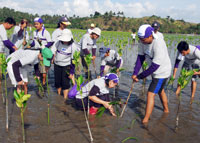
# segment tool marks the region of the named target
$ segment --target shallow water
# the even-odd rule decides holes
[[[151,118],[147,127],[142,126],[141,121],[143,118],[145,113],[146,99],[146,94],[151,78],[148,78],[146,84],[145,93],[143,93],[142,82],[135,84],[133,91],[123,118],[119,118],[113,117],[107,112],[103,114],[103,117],[99,118],[92,116],[89,117],[90,124],[94,140],[94,143],[119,143],[124,139],[128,137],[136,137],[139,143],[195,143],[199,142],[200,136],[200,106],[199,87],[198,85],[195,101],[192,105],[189,104],[190,100],[190,85],[185,89],[184,89],[181,102],[181,107],[178,132],[175,132],[175,121],[178,104],[178,100],[175,95],[174,90],[175,92],[176,83],[174,83],[174,89],[169,92],[169,104],[170,114],[163,114],[161,103],[158,96],[155,97],[155,106]],[[54,77],[53,72],[51,69],[49,73],[50,95],[51,102],[50,105],[50,126],[47,122],[47,103],[48,99],[47,96],[41,97],[37,94],[38,90],[32,76],[30,76],[29,93],[32,95],[28,102],[28,106],[25,112],[24,119],[25,117],[25,125],[26,143],[88,143],[90,140],[83,112],[74,108],[72,104],[68,105],[64,104],[63,97],[56,94],[56,90],[54,87]],[[17,143],[22,142],[21,122],[20,111],[13,101],[13,91],[8,78],[9,111],[9,132],[6,132],[5,125],[5,106],[2,102],[2,97],[0,97],[0,143]],[[128,95],[132,81],[130,77],[135,61],[135,56],[137,53],[137,48],[129,49],[127,48],[124,53],[125,57],[124,57],[126,72],[125,71],[121,73],[120,84],[117,94],[118,97],[125,101]],[[137,142],[134,140],[128,140],[126,143]],[[134,119],[135,121],[134,125],[130,126]],[[96,63],[100,62],[98,57]],[[170,56],[173,60],[175,56]],[[114,93],[112,89],[110,93]]]

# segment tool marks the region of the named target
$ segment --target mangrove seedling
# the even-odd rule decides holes
[[[88,129],[91,142],[93,142],[93,139],[90,127],[87,116],[87,114],[85,109],[85,105],[82,97],[81,99],[84,112],[84,115]],[[81,96],[82,96],[82,89],[81,85],[83,84],[84,80],[83,81],[83,76],[82,75],[77,78],[79,79],[75,79],[76,81],[77,87],[77,91],[79,91]]]
[[[142,67],[143,71],[147,70],[148,66],[148,64],[145,60],[142,65]],[[143,95],[145,92],[145,88],[146,82],[146,78],[144,78],[143,81]]]
[[[98,118],[102,117],[102,116],[106,109],[103,105],[102,107],[99,108],[97,112],[96,117]],[[110,105],[119,105],[122,103],[119,101],[113,101],[108,104]],[[120,110],[116,109],[116,114],[118,118],[119,115],[119,111]]]
[[[75,66],[75,70],[77,74],[78,73],[80,69],[79,70],[80,64],[80,52],[76,51],[75,51],[73,55],[73,59],[72,62]]]
[[[87,78],[88,81],[91,80],[90,77],[91,76],[89,71],[89,67],[92,62],[92,54],[89,54],[84,57],[84,58],[88,68],[88,72],[87,70],[88,74],[88,80]]]
[[[195,71],[198,71],[196,70],[191,70],[189,71],[184,68],[181,70],[181,73],[178,79],[178,86],[180,86],[180,91],[178,96],[179,100],[178,104],[178,108],[176,116],[176,122],[175,131],[177,131],[179,123],[179,114],[180,110],[181,98],[182,94],[181,93],[184,88],[185,88],[192,78],[193,75]]]
[[[15,97],[17,107],[19,107],[21,111],[21,124],[22,122],[21,126],[22,124],[22,129],[23,143],[25,143],[25,138],[24,123],[24,112],[27,106],[27,100],[32,96],[29,94],[24,94],[24,91],[20,92],[22,93],[17,93],[16,89],[15,91],[14,89],[14,99]]]
[[[34,78],[38,87],[39,93],[40,94],[43,96],[44,96],[44,86],[43,88],[41,81],[36,77],[38,76],[34,76]]]
[[[8,62],[12,59],[10,58],[7,59],[7,61],[4,54],[1,54],[1,58],[2,62],[1,65],[2,73],[5,79],[4,84],[5,90],[6,104],[6,130],[8,131],[9,126],[8,119],[8,102],[7,87],[7,81],[6,77],[7,73],[6,71]],[[4,101],[5,103],[5,98]],[[3,93],[3,90],[2,91]]]
[[[125,143],[127,141],[131,139],[134,140],[138,141],[139,140],[135,137],[127,137],[126,139],[122,140],[122,142],[120,143]]]

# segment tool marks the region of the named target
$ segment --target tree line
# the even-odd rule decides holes
[[[183,19],[179,20],[175,20],[169,16],[165,17],[167,18],[162,18],[158,16],[154,15],[147,17],[137,18],[125,17],[124,13],[119,11],[120,12],[114,12],[110,11],[103,14],[99,12],[95,11],[96,12],[87,17],[81,17],[74,15],[70,17],[68,17],[70,21],[73,24],[69,27],[71,28],[80,29],[87,29],[90,25],[91,23],[95,23],[96,25],[97,26],[104,30],[111,31],[129,31],[129,32],[137,30],[140,25],[146,23],[150,24],[154,22],[154,21],[158,21],[161,25],[160,31],[164,33],[171,33],[192,34],[200,34],[200,23],[193,23],[185,22]],[[25,12],[16,11],[12,9],[6,7],[2,7],[4,8],[0,8],[0,20],[1,24],[7,17],[13,17],[16,21],[18,24],[23,18],[27,19],[32,25],[35,17],[39,17],[39,16],[38,14],[32,14]],[[60,17],[62,16],[66,16],[67,18],[67,15],[50,15],[46,14],[40,16],[43,19],[45,23],[45,27],[50,28],[56,28]]]

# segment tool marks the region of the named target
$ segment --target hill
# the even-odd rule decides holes
[[[154,15],[149,17],[135,18],[129,18],[124,16],[123,12],[119,12],[117,13],[110,11],[111,12],[106,12],[103,14],[96,12],[95,13],[90,15],[90,17],[81,17],[74,15],[73,17],[69,17],[69,19],[72,23],[71,28],[82,29],[87,29],[90,25],[91,23],[95,23],[96,25],[97,26],[104,30],[111,31],[128,31],[137,30],[140,25],[143,24],[150,24],[154,22],[154,21],[158,21],[161,25],[161,27],[160,31],[164,33],[171,33],[192,34],[200,34],[200,23],[198,24],[194,23],[186,22],[183,20],[175,20],[169,17],[168,15],[166,18],[162,18]],[[37,14],[31,14],[14,10],[9,8],[3,7],[5,8],[0,8],[0,22],[2,23],[5,19],[7,17],[12,17],[17,21],[15,22],[19,23],[23,17],[29,20],[29,22],[33,24],[33,22],[34,18],[40,16]],[[54,15],[52,16],[47,14],[41,16],[44,21],[47,28],[54,28],[57,26],[57,22],[61,16],[68,16],[66,15]]]

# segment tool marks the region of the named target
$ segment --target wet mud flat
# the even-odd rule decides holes
[[[169,104],[170,114],[163,114],[162,107],[158,96],[155,97],[155,105],[151,119],[149,122],[148,127],[144,127],[141,123],[141,119],[144,118],[146,102],[146,93],[144,94],[142,89],[142,81],[135,84],[133,91],[123,118],[112,117],[107,111],[101,118],[95,118],[95,116],[90,116],[89,118],[91,129],[95,143],[119,143],[127,137],[135,137],[139,140],[129,140],[125,142],[130,143],[134,142],[145,143],[198,143],[200,139],[200,108],[199,86],[195,98],[195,102],[191,105],[189,104],[190,100],[190,86],[184,89],[181,102],[181,107],[179,123],[179,128],[177,132],[174,131],[175,127],[175,121],[178,104],[178,100],[175,95],[174,91],[170,91],[169,96]],[[65,104],[62,96],[57,95],[54,83],[53,71],[49,71],[50,97],[51,101],[50,106],[50,126],[47,122],[47,91],[46,96],[41,97],[37,94],[38,90],[34,80],[30,73],[29,93],[32,95],[28,102],[28,105],[24,115],[26,140],[26,143],[88,143],[90,142],[87,128],[83,113],[83,111],[77,110],[74,106],[74,104]],[[2,97],[0,97],[0,143],[21,143],[22,141],[21,124],[20,111],[13,100],[13,89],[8,78],[7,77],[8,83],[9,109],[9,131],[6,133],[5,124],[5,106],[2,102]],[[130,89],[132,80],[130,79],[131,72],[122,72],[121,74],[120,85],[116,95],[124,101],[126,100]],[[147,90],[150,80],[149,78],[147,81],[145,90]],[[114,93],[112,89],[110,93]]]

